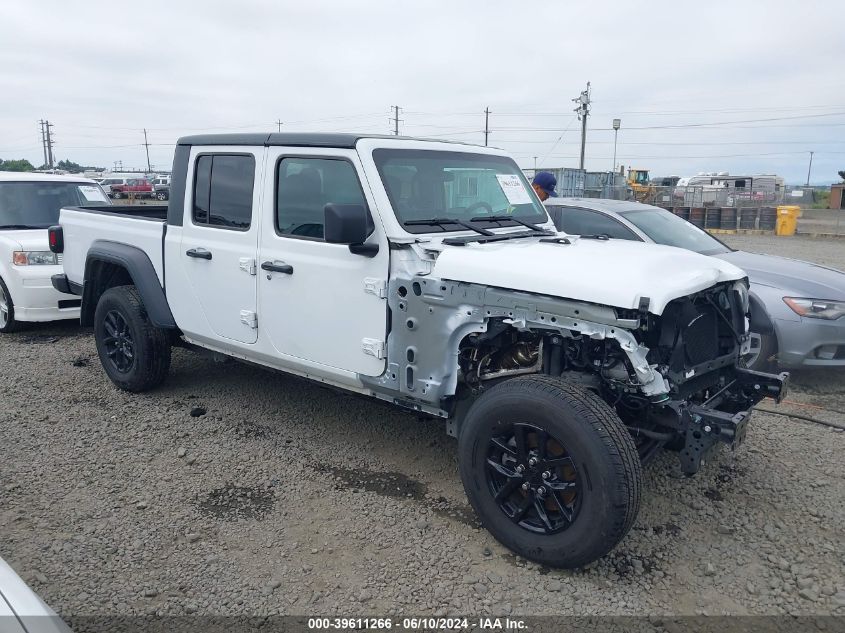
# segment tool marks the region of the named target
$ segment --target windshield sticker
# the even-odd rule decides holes
[[[103,192],[99,187],[95,186],[79,186],[79,189],[87,201],[92,202],[105,202],[106,198]]]
[[[532,200],[529,194],[518,175],[512,174],[497,174],[496,177],[500,186],[510,205],[531,204]]]

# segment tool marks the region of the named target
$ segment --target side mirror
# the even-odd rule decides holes
[[[353,204],[332,204],[325,205],[324,212],[324,240],[329,243],[353,245],[363,243],[371,232],[373,227],[367,208],[363,205]]]

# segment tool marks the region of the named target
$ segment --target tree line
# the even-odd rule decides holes
[[[0,159],[0,171],[15,172],[30,172],[38,170],[44,170],[51,169],[46,164],[36,168],[28,159],[20,159],[6,160]],[[88,170],[104,171],[104,168],[93,166],[84,166],[68,160],[61,160],[55,165],[55,169],[66,171],[70,173],[82,173]]]

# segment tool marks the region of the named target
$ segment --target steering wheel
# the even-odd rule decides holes
[[[465,209],[465,212],[469,213],[469,212],[479,208],[485,209],[488,214],[492,214],[493,212],[491,205],[483,201],[478,202],[474,203]]]

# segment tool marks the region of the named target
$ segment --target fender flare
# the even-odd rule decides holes
[[[761,334],[770,335],[775,332],[773,323],[762,301],[752,292],[749,293],[750,313],[750,320],[749,325],[750,331]]]
[[[93,326],[93,317],[97,302],[103,290],[99,284],[94,283],[94,263],[103,262],[115,265],[125,270],[138,290],[150,320],[154,326],[166,329],[176,329],[177,325],[168,304],[166,296],[150,258],[143,250],[126,244],[104,240],[95,240],[89,249],[86,260],[82,297],[82,325]]]

